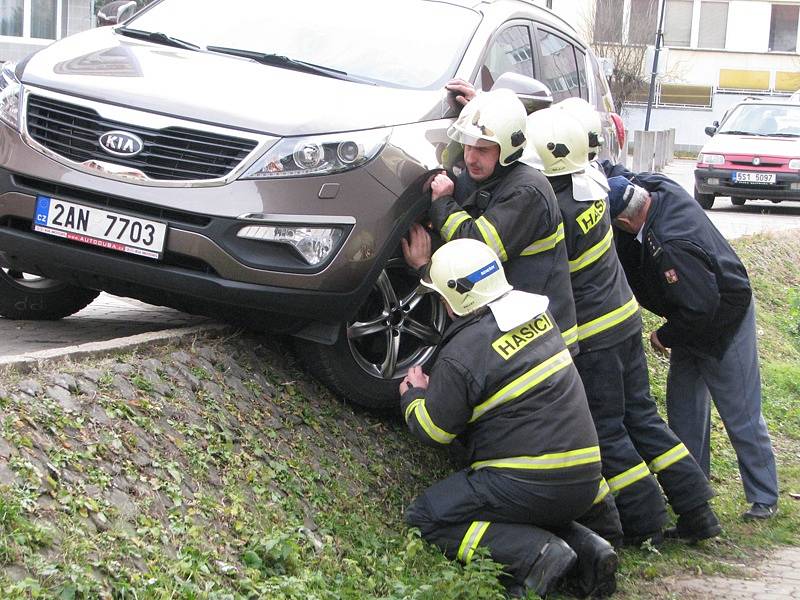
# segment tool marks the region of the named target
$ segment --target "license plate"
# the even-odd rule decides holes
[[[736,183],[776,184],[776,173],[750,172],[734,172],[733,177],[733,181]]]
[[[166,235],[167,225],[163,223],[43,196],[38,196],[32,227],[35,231],[79,242],[156,259],[161,259]]]

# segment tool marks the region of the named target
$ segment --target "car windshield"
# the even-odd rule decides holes
[[[800,105],[754,104],[742,104],[734,109],[728,117],[720,126],[718,133],[725,133],[742,135],[747,134],[763,136],[800,137]]]
[[[125,24],[127,28],[162,34],[206,48],[210,46],[282,57],[342,72],[354,80],[395,87],[430,89],[441,87],[454,73],[481,18],[476,11],[436,1],[358,0],[335,2],[328,0],[305,0],[282,3],[258,0],[162,0]]]

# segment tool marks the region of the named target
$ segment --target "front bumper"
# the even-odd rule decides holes
[[[800,189],[791,189],[791,184],[795,182],[800,188],[800,173],[776,172],[776,184],[750,184],[736,183],[732,180],[734,169],[695,168],[695,186],[700,194],[712,194],[716,196],[737,197],[748,199],[766,199],[775,201],[788,200],[800,200]],[[718,179],[718,183],[710,184],[708,179]],[[745,167],[739,171],[749,171]]]

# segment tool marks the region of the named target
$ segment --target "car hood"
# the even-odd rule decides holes
[[[706,142],[701,152],[711,154],[728,154],[749,155],[786,156],[795,157],[800,156],[800,138],[786,138],[721,134],[716,134],[713,138]]]
[[[422,91],[391,88],[339,80],[260,64],[251,60],[216,54],[179,49],[115,35],[111,27],[103,27],[66,38],[36,53],[18,70],[23,83],[86,98],[143,110],[279,136],[313,134],[375,128],[440,118],[447,111],[446,94],[442,89]]]

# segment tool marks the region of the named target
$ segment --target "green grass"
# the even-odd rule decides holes
[[[404,526],[403,509],[422,489],[456,468],[448,454],[420,446],[395,417],[368,414],[337,400],[298,370],[282,345],[270,339],[239,335],[222,338],[211,335],[186,342],[180,349],[190,357],[186,372],[201,380],[199,390],[167,372],[175,346],[87,362],[46,365],[34,373],[3,372],[0,382],[0,468],[16,477],[0,489],[0,598],[115,599],[357,599],[368,598],[445,600],[502,598],[497,565],[482,556],[466,567],[449,561]],[[800,288],[800,242],[791,236],[744,239],[735,245],[748,268],[757,293],[765,414],[773,435],[783,491],[800,491],[800,298],[791,291]],[[738,516],[746,508],[733,453],[716,416],[712,436],[714,504],[726,530],[722,538],[692,547],[670,542],[660,549],[623,550],[618,598],[667,598],[659,581],[664,577],[703,573],[738,574],[741,567],[781,544],[800,545],[800,504],[784,493],[779,517],[767,523],[744,523]],[[57,403],[42,397],[33,399],[16,392],[19,379],[34,378],[43,385],[54,371],[77,375],[88,366],[103,370],[99,397],[82,396],[80,414],[65,413]],[[116,393],[112,368],[117,361],[137,365],[153,357],[164,363],[158,373],[171,392],[160,396],[141,368],[127,377],[138,397],[127,401]],[[654,396],[662,404],[667,362],[649,355]],[[233,361],[247,372],[240,387],[226,384]],[[659,322],[647,316],[646,333]]]

